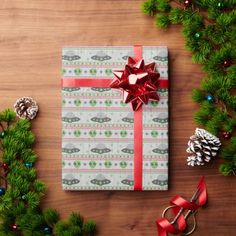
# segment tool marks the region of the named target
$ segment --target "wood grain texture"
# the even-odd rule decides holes
[[[140,11],[141,0],[88,0],[0,0],[0,105],[2,109],[12,106],[15,100],[22,96],[31,96],[39,102],[40,112],[37,119],[33,123],[33,130],[38,138],[35,147],[39,157],[37,165],[38,175],[48,186],[47,194],[43,202],[44,207],[56,207],[60,212],[62,217],[66,217],[71,211],[80,211],[86,217],[95,219],[98,224],[99,236],[121,235],[130,236],[151,236],[156,235],[155,219],[159,217],[173,195],[180,194],[186,198],[190,198],[201,175],[205,175],[209,196],[209,203],[207,207],[200,210],[197,216],[198,220],[198,228],[194,235],[199,236],[234,236],[236,229],[236,203],[236,179],[223,177],[218,172],[219,160],[213,161],[208,167],[192,169],[186,166],[186,142],[196,127],[192,117],[198,106],[191,101],[191,90],[198,86],[204,75],[201,71],[201,66],[192,64],[190,55],[185,49],[183,40],[178,26],[165,30],[159,30],[154,26],[153,19],[143,15]],[[61,186],[61,155],[60,151],[61,139],[61,124],[60,119],[61,105],[60,88],[61,48],[66,45],[134,45],[132,44],[153,45],[167,45],[170,53],[170,79],[171,83],[170,102],[170,189],[166,192],[114,192],[110,191],[100,192],[63,192]]]

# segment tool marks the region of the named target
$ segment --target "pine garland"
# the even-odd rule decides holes
[[[17,120],[15,112],[10,109],[8,109],[0,113],[0,144],[2,155],[2,162],[0,165],[0,176],[1,180],[0,195],[0,217],[1,221],[0,228],[0,236],[17,236],[15,235],[34,236],[48,235],[59,236],[92,236],[95,234],[96,226],[95,222],[91,220],[85,222],[79,213],[72,213],[67,221],[61,221],[58,212],[54,209],[48,209],[42,210],[40,207],[40,200],[45,192],[45,184],[37,179],[36,175],[36,171],[33,166],[37,158],[36,154],[32,149],[35,139],[34,135],[30,130],[31,124],[29,120],[25,119]]]
[[[186,41],[186,47],[192,54],[192,58],[193,62],[201,64],[206,76],[202,81],[201,86],[193,91],[193,101],[199,103],[200,109],[196,112],[195,117],[196,123],[204,127],[210,132],[215,135],[221,136],[223,140],[223,147],[220,155],[224,161],[219,168],[221,173],[226,176],[236,174],[236,137],[231,137],[235,135],[236,125],[236,98],[235,94],[236,82],[236,22],[236,0],[182,0],[178,1],[158,0],[147,0],[142,4],[142,9],[144,13],[155,17],[156,26],[162,28],[166,28],[172,24],[181,24],[183,35]]]

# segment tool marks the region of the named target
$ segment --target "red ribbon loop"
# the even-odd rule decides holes
[[[171,201],[169,202],[172,204],[180,207],[181,208],[187,209],[193,211],[197,210],[199,207],[199,206],[192,202],[190,202],[186,200],[180,196],[176,195],[178,196],[173,197]]]
[[[156,221],[159,236],[167,236],[168,233],[177,234],[181,233],[182,232],[186,229],[187,223],[183,213],[179,214],[179,210],[188,210],[195,211],[200,207],[207,203],[207,195],[206,186],[204,181],[204,177],[201,177],[197,187],[197,190],[193,196],[191,201],[188,201],[178,195],[172,198],[170,202],[170,203],[173,207],[172,210],[175,216],[179,215],[179,216],[176,222],[177,227],[173,224],[172,224],[165,218],[161,218]]]
[[[166,236],[167,234],[167,232],[174,234],[180,234],[178,233],[183,232],[186,227],[186,221],[184,220],[184,216],[181,214],[177,221],[178,228],[174,227],[166,218],[162,218],[158,220],[157,224],[159,236]]]

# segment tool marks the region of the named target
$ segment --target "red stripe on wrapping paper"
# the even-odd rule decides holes
[[[125,129],[129,130],[133,130],[133,125],[127,126],[120,126],[119,124],[119,127],[114,126],[110,126],[106,125],[102,126],[102,127],[97,125],[91,124],[91,126],[87,126],[79,125],[80,124],[76,125],[71,124],[73,125],[62,124],[64,125],[61,127],[68,129],[89,129],[93,128],[94,129],[99,128],[99,130],[103,130],[111,128],[115,130],[121,130],[125,128]]]
[[[115,172],[122,173],[130,173],[134,170],[132,169],[121,169],[123,170],[119,169],[99,169],[101,168],[97,169],[96,168],[94,169],[88,168],[88,169],[72,168],[63,168],[63,171],[68,172],[77,172],[78,174],[78,170],[80,172],[84,171],[85,172],[99,172],[100,170],[101,174],[103,172],[111,173]]]
[[[101,157],[97,156],[94,157],[94,156],[83,157],[82,155],[73,155],[72,157],[69,155],[63,155],[63,160],[70,161],[77,160],[79,157],[81,161],[87,161],[92,159],[93,160],[101,160]],[[103,161],[109,160],[116,161],[120,161],[122,157],[122,160],[129,161],[133,160],[133,157],[131,160],[131,157],[123,157],[125,156],[119,157],[121,156],[116,157],[112,157],[108,156],[110,157],[103,157]],[[166,156],[160,157],[162,156],[157,156],[153,157],[145,157],[144,160],[147,161],[152,161],[155,157],[155,160],[161,161],[165,162],[168,161],[168,157]],[[157,169],[152,170],[148,169],[148,171],[154,171]],[[163,167],[162,170],[164,169]]]
[[[116,138],[98,138],[90,137],[84,138],[80,138],[74,137],[76,138],[63,138],[63,140],[68,141],[73,141],[77,140],[82,142],[83,141],[93,140],[94,141],[116,141],[123,142],[132,141],[133,139],[134,138],[122,138],[124,137]],[[146,141],[148,143],[155,143],[159,141],[159,142],[162,141],[166,141],[169,139],[165,138],[167,139],[159,138],[160,139],[144,138],[142,136],[142,140]],[[134,137],[135,139],[135,131],[134,133]],[[134,125],[134,129],[136,128]],[[137,127],[139,127],[138,125]],[[140,136],[139,137],[140,139]]]
[[[84,127],[78,126],[68,126],[64,124],[63,127],[64,128],[71,130],[75,130],[79,128],[79,129],[84,130],[91,129],[91,127],[96,128],[98,128],[98,127],[94,126],[88,126]],[[133,125],[132,125],[128,127],[119,127],[121,126],[115,127],[114,126],[110,127],[105,126],[103,127],[99,127],[99,129],[100,130],[106,130],[110,128],[112,128],[114,130],[123,130],[125,128],[127,130],[133,130]],[[154,127],[154,128],[158,128],[160,130],[167,130],[167,126],[165,127],[159,127],[158,126]],[[144,130],[153,130],[153,128],[153,127],[144,127],[144,126],[143,124]]]
[[[122,138],[124,137],[118,138],[98,138],[88,137],[86,138],[63,138],[63,140],[67,141],[71,140],[73,141],[77,140],[82,142],[83,141],[95,141],[93,142],[100,141],[113,141],[111,142],[115,141],[124,142],[131,141],[134,139],[132,138]]]
[[[126,111],[130,110],[130,107],[128,106],[124,107],[109,107],[110,108],[108,109],[113,111],[117,110],[122,111]],[[81,106],[80,109],[80,111],[87,110],[95,110],[96,107],[85,107]],[[143,110],[146,111],[152,110],[156,107],[151,107],[143,106]],[[78,107],[74,107],[76,106],[72,107],[63,107],[64,110],[78,109]],[[161,111],[165,111],[169,108],[166,106],[164,107],[159,107],[158,110]],[[108,108],[108,107],[99,107],[99,110],[107,110]]]
[[[87,64],[79,65],[79,68],[89,68],[87,67],[92,68],[106,68],[110,65],[112,65],[113,69],[119,69],[123,67],[124,66],[120,64],[114,65],[111,63],[110,64],[102,65],[92,65],[91,67],[91,64]],[[74,65],[67,64],[63,64],[63,67],[68,68],[78,68],[78,64],[72,64]],[[166,65],[162,65],[161,63],[156,62],[156,63],[158,66],[158,68],[167,68],[167,66]],[[106,77],[109,78],[109,76]]]
[[[109,111],[130,111],[130,107],[126,106],[128,107],[108,107],[110,108],[106,107],[99,107],[99,110],[108,110],[109,108]],[[81,113],[83,110],[87,111],[85,110],[91,110],[96,111],[96,107],[82,107],[81,105],[80,109]],[[63,107],[63,110],[69,110],[78,109],[78,107]]]
[[[115,127],[111,126],[113,127],[99,127],[99,130],[106,130],[110,128],[112,128],[114,130],[123,130],[125,128],[127,130],[133,130],[133,126],[127,127],[120,128],[122,127],[118,126],[120,127]],[[81,130],[85,130],[89,129],[90,131],[91,127],[92,126],[89,126],[85,127],[80,127]],[[70,129],[74,130],[79,128],[77,127],[65,127],[64,128]],[[96,128],[98,127],[93,127]]]
[[[105,96],[103,95],[97,96],[89,95],[91,96],[87,95],[83,95],[83,98],[86,99],[119,99],[120,101],[120,96],[121,98],[120,94],[117,96]],[[67,94],[62,96],[65,98],[69,98],[67,99],[73,98],[77,98],[77,95],[69,95]],[[164,97],[165,96],[161,97],[164,98]]]
[[[86,99],[115,99],[113,100],[117,99],[118,100],[119,98],[119,101],[121,96],[120,95],[116,96],[106,96],[102,95],[104,96],[98,95],[100,96],[87,95],[89,96],[83,95],[83,98]],[[71,98],[77,98],[77,95],[71,95],[67,94],[65,95],[64,93],[63,97],[66,98],[70,99]],[[163,100],[168,98],[168,96],[161,96],[162,101]]]

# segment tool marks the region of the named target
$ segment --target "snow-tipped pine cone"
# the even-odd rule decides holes
[[[30,97],[22,97],[17,100],[14,105],[15,111],[18,117],[24,119],[31,119],[31,120],[35,118],[37,114],[38,110],[38,106],[36,102]]]
[[[203,129],[197,128],[196,128],[195,133],[193,136],[191,136],[189,141],[187,150],[186,150],[189,155],[187,158],[187,164],[191,166],[199,165],[203,165],[211,160],[211,158],[216,156],[219,149],[221,145],[220,139]]]

